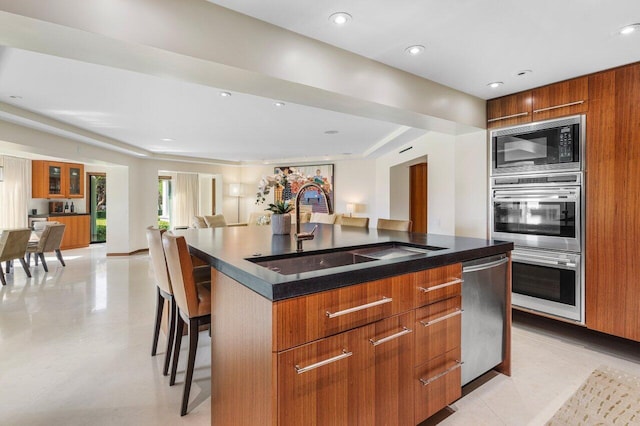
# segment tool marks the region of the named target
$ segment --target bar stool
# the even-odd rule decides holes
[[[165,300],[168,304],[169,310],[168,317],[169,321],[163,375],[168,375],[168,373],[174,340],[176,324],[176,306],[162,243],[162,234],[166,231],[149,226],[146,232],[149,248],[149,253],[157,287],[157,303],[155,323],[151,356],[156,355],[161,323],[165,302]],[[210,281],[210,266],[196,267],[194,272],[198,285],[207,285]]]
[[[211,297],[210,290],[203,286],[196,285],[191,257],[184,237],[171,235],[166,232],[162,237],[166,260],[178,314],[177,319],[176,334],[170,384],[174,385],[183,331],[186,322],[188,328],[189,342],[189,351],[181,411],[181,417],[186,414],[195,361],[195,357],[197,348],[199,327],[211,323]]]

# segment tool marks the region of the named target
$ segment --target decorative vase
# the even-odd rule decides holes
[[[291,230],[291,216],[288,212],[284,214],[272,214],[271,219],[272,233],[275,235],[281,235],[290,234]]]

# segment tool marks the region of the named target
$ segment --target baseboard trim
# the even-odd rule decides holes
[[[140,249],[127,253],[108,253],[105,255],[109,257],[114,256],[128,256],[137,254],[144,253],[148,252],[149,249],[147,248],[143,248],[145,249]]]

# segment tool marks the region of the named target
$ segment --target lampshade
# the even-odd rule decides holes
[[[242,194],[242,187],[240,183],[233,183],[229,184],[229,195],[235,197],[240,197]]]
[[[355,203],[347,203],[346,205],[346,209],[349,214],[352,215],[354,213],[355,209]]]

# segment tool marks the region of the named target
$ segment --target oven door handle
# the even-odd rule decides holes
[[[566,200],[577,201],[578,198],[576,194],[572,192],[559,192],[552,195],[540,194],[527,194],[511,193],[508,195],[494,194],[493,200],[521,200],[534,201],[557,200],[561,199]]]
[[[512,261],[515,262],[543,265],[558,266],[563,266],[569,268],[576,268],[577,264],[574,262],[565,261],[561,260],[553,260],[535,259],[527,257],[522,257],[512,254]]]

